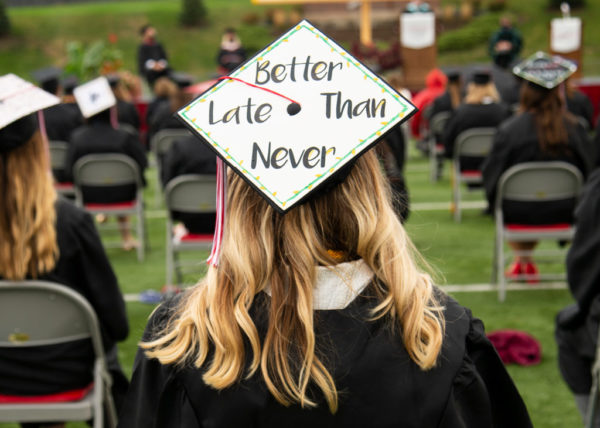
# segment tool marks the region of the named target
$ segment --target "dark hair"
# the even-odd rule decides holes
[[[567,125],[572,125],[576,124],[576,119],[568,112],[564,111],[563,106],[564,102],[560,96],[559,87],[548,90],[537,85],[529,83],[523,83],[521,88],[520,101],[522,110],[533,114],[536,124],[538,141],[540,147],[543,152],[554,152],[561,151],[566,147],[568,140]]]
[[[150,24],[146,24],[142,26],[139,31],[140,36],[144,36],[144,35],[148,29],[152,27]]]
[[[59,80],[57,79],[52,79],[44,82],[40,85],[43,90],[52,94],[57,94],[60,84]]]

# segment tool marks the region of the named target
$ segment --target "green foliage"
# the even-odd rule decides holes
[[[561,4],[562,3],[566,1],[571,7],[572,8],[578,8],[585,7],[586,3],[586,0],[548,0],[548,7],[552,9],[559,9]]]
[[[10,29],[11,27],[9,18],[6,9],[6,7],[3,0],[0,0],[0,37],[7,35],[10,33]]]
[[[204,4],[203,0],[183,0],[182,11],[180,17],[180,21],[182,25],[187,26],[200,26],[205,22],[207,14],[206,8]]]
[[[65,67],[65,73],[75,75],[82,81],[88,80],[101,74],[105,74],[117,71],[122,66],[122,54],[120,50],[110,45],[101,40],[97,40],[87,45],[77,41],[72,41],[67,44],[67,63]]]
[[[498,27],[498,14],[490,13],[480,16],[474,19],[468,24],[456,30],[443,33],[439,38],[438,43],[438,49],[440,53],[452,51],[457,51],[471,49],[488,41],[490,37]]]

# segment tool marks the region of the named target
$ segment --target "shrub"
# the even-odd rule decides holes
[[[183,0],[182,11],[180,17],[180,21],[182,25],[187,26],[199,26],[204,24],[207,15],[207,11],[205,6],[203,0]]]
[[[470,49],[479,45],[487,43],[490,37],[498,27],[498,15],[489,13],[481,16],[474,19],[468,24],[456,30],[448,31],[441,34],[438,40],[438,48],[439,52],[457,51]]]
[[[0,37],[7,35],[10,33],[10,23],[4,2],[3,0],[0,0]]]

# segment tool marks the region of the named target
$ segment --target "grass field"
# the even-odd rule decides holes
[[[566,290],[528,290],[524,291],[509,291],[506,302],[499,303],[495,292],[461,292],[452,294],[460,303],[472,309],[473,313],[484,321],[488,332],[500,329],[516,329],[526,331],[538,339],[542,346],[542,363],[532,367],[508,366],[508,368],[528,407],[536,427],[547,428],[574,428],[582,425],[569,392],[559,375],[557,364],[557,351],[553,337],[554,317],[561,308],[570,303],[572,299]],[[455,224],[447,210],[428,211],[422,210],[413,211],[406,226],[409,233],[419,249],[438,272],[440,283],[453,284],[489,283],[493,240],[493,224],[491,219],[482,215],[478,209],[465,211],[462,224]],[[165,226],[164,211],[152,209],[154,170],[148,170],[147,177],[150,182],[145,194],[148,205],[148,221],[151,249],[143,263],[138,263],[134,253],[126,253],[118,249],[109,249],[108,254],[117,273],[123,293],[138,293],[147,289],[159,290],[165,282]],[[413,153],[407,163],[407,178],[413,205],[428,202],[450,202],[450,187],[446,172],[444,180],[434,184],[429,182],[426,160]],[[126,373],[130,375],[136,347],[147,318],[154,306],[130,301],[127,307],[132,332],[128,339],[120,345],[120,358]],[[203,269],[207,253],[196,255],[199,269]],[[481,194],[468,195],[471,200],[481,199]],[[69,428],[84,428],[84,424],[70,424]],[[192,283],[199,274],[186,277]],[[0,424],[0,428],[14,428],[17,426]]]

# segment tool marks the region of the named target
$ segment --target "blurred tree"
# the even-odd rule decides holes
[[[182,11],[180,17],[180,21],[182,25],[187,26],[198,26],[202,25],[205,21],[207,14],[206,8],[204,4],[203,0],[183,0]]]
[[[7,35],[10,33],[10,23],[4,2],[3,0],[0,0],[0,37]]]

